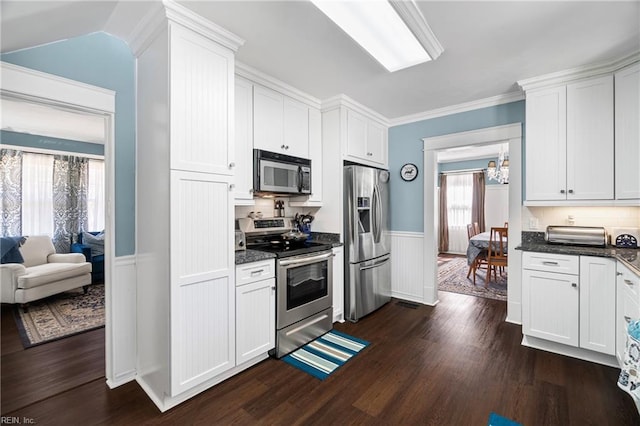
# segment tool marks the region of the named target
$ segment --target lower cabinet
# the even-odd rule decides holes
[[[555,254],[524,252],[523,257],[523,334],[542,339],[609,355],[615,355],[616,328],[616,295],[615,276],[616,260],[608,258],[560,255]]]
[[[334,257],[333,258],[333,317],[334,315],[333,321],[344,322],[344,291],[345,293],[344,284],[344,247],[334,247],[333,250]]]
[[[239,365],[259,355],[266,353],[275,347],[275,288],[274,260],[269,260],[240,265],[236,266],[236,364]]]
[[[620,365],[622,365],[627,339],[627,329],[629,321],[640,319],[640,277],[620,262],[618,261],[616,271],[616,284],[617,288],[616,303],[616,356]]]

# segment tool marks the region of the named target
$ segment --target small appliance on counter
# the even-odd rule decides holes
[[[638,241],[640,240],[640,229],[636,228],[611,228],[611,244],[618,248],[640,248]]]
[[[547,226],[545,234],[545,242],[552,244],[581,245],[585,246],[602,247],[606,247],[607,237],[607,233],[604,227],[563,226]]]

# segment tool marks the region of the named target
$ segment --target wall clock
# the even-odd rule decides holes
[[[408,163],[403,165],[400,171],[401,178],[405,181],[412,181],[417,177],[418,173],[418,169],[416,165],[411,163]]]

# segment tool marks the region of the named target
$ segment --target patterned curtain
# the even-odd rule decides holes
[[[11,236],[22,236],[22,231],[21,227],[22,205],[22,152],[8,149],[0,149],[0,194],[1,202],[0,232],[2,237]]]
[[[69,253],[71,241],[76,239],[78,233],[84,231],[87,225],[87,198],[88,176],[88,159],[70,156],[55,155],[54,160],[53,198],[54,220],[54,231],[53,242],[57,253]]]

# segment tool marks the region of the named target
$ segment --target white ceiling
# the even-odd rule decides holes
[[[237,53],[237,59],[321,100],[343,93],[390,119],[394,119],[449,106],[519,92],[516,81],[548,73],[615,59],[640,50],[640,1],[533,1],[496,2],[474,1],[417,1],[418,5],[444,49],[444,53],[436,60],[390,74],[308,1],[209,1],[199,0],[180,3],[246,40]],[[1,4],[1,51],[7,52],[102,30],[119,35],[124,25],[109,18],[117,2],[85,1],[56,1],[32,2],[3,0]],[[150,3],[125,2],[127,6],[140,10]],[[129,12],[128,19],[135,21],[134,14]]]

